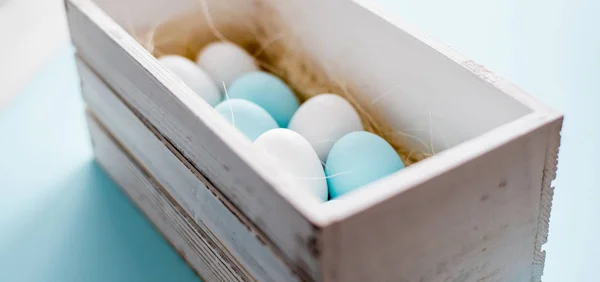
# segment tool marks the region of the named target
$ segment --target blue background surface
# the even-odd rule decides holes
[[[73,282],[78,281],[200,281],[192,271],[148,221],[108,177],[94,161],[84,116],[84,106],[79,93],[79,83],[73,59],[73,50],[66,46],[60,53],[9,106],[0,113],[0,230],[0,282],[41,281]]]
[[[0,215],[0,281],[197,281],[192,272],[151,225],[93,162],[71,50],[65,48],[9,106],[0,112]],[[600,244],[596,243],[600,227],[600,188],[596,179],[600,154],[600,66],[600,1],[588,0],[467,0],[441,1],[377,0],[408,22],[520,86],[528,92],[565,113],[565,119],[554,203],[551,217],[549,242],[544,246],[548,253],[543,281],[548,282],[579,281],[599,282],[596,272],[600,267]]]

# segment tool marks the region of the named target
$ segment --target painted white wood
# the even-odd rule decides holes
[[[252,0],[239,0],[217,1],[212,0],[144,1],[136,0],[118,1],[97,0],[98,5],[130,33],[156,26],[184,12],[197,11],[198,17],[204,18],[203,7],[207,9],[216,24],[252,19],[254,13],[260,13],[257,3],[273,7],[280,13],[281,31],[292,32],[291,40],[297,40],[331,75],[355,86],[364,105],[372,107],[390,123],[394,132],[412,135],[421,141],[411,138],[406,139],[414,147],[436,152],[444,150],[527,114],[533,109],[547,109],[515,86],[489,72],[485,68],[453,51],[446,46],[424,35],[416,29],[389,15],[373,1],[321,0],[296,1]],[[143,10],[132,15],[125,11]]]
[[[208,179],[263,232],[270,238],[281,252],[298,267],[303,276],[318,277],[318,261],[311,249],[321,216],[316,210],[320,203],[309,195],[297,194],[282,188],[287,185],[288,179],[280,177],[278,168],[260,161],[260,152],[254,150],[250,141],[217,114],[203,101],[171,73],[164,70],[155,59],[121,28],[109,18],[89,0],[67,2],[67,12],[72,39],[78,53],[100,77],[142,115],[188,159],[198,171]]]
[[[127,31],[131,34],[140,35],[135,32],[144,31],[154,28],[168,20],[191,11],[198,10],[203,7],[207,7],[211,15],[215,14],[214,22],[226,22],[234,19],[238,20],[242,17],[247,17],[257,2],[253,0],[229,0],[225,1],[217,0],[175,0],[177,1],[163,0],[92,0],[95,4]]]
[[[334,76],[356,85],[361,92],[364,104],[378,109],[393,126],[393,130],[413,135],[433,145],[433,150],[438,151],[453,146],[528,113],[530,109],[517,100],[488,84],[500,81],[480,66],[453,53],[455,59],[450,59],[446,47],[431,40],[424,43],[418,32],[405,32],[404,26],[396,21],[392,24],[381,16],[376,4],[371,2],[357,4],[353,1],[339,0],[280,1],[262,0],[266,4],[272,4],[281,14],[282,30],[291,30],[306,50]],[[125,10],[148,9],[146,4],[136,0],[131,0],[119,5],[104,5],[105,10],[122,25],[133,26],[127,30],[140,28],[150,21],[155,25],[177,15],[174,11],[180,12],[198,10],[205,2],[213,19],[239,19],[256,10],[251,8],[255,1],[240,0],[218,1],[167,1],[155,0],[152,11],[131,16],[124,14]],[[418,141],[411,140],[415,146],[423,147]],[[161,13],[159,9],[166,5],[165,12]],[[378,12],[373,13],[364,7]],[[231,9],[221,7],[237,7]]]
[[[199,225],[205,228],[204,232],[215,242],[220,242],[217,247],[222,248],[229,261],[236,264],[237,271],[244,273],[244,267],[255,277],[261,281],[291,281],[297,279],[273,248],[268,239],[257,231],[251,223],[223,197],[221,193],[170,146],[166,140],[155,131],[153,132],[103,83],[83,61],[77,58],[77,64],[82,83],[82,89],[85,101],[94,114],[103,125],[116,136],[120,143],[170,195]]]
[[[547,160],[547,151],[556,151],[557,143],[546,145],[549,138],[558,135],[561,119],[557,119],[532,131],[527,132],[503,145],[447,170],[441,171],[433,178],[418,178],[421,171],[439,168],[434,159],[415,165],[407,178],[409,188],[371,204],[367,209],[338,221],[325,229],[334,234],[325,244],[323,268],[328,281],[363,281],[377,277],[377,281],[538,281],[539,277],[534,270],[534,256],[538,255],[537,237],[547,236],[547,230],[537,225],[547,224],[549,200],[543,190],[549,189],[549,183],[541,181],[543,177],[553,178],[543,172],[546,162],[555,163]],[[371,201],[367,191],[362,190],[356,193],[356,198],[336,203],[329,208],[336,209],[343,205],[353,206],[359,199]],[[388,183],[379,183],[378,187],[383,189],[404,186],[402,182],[393,182],[390,178]]]
[[[144,28],[150,28],[157,25],[171,17],[184,13],[191,7],[199,5],[197,0],[178,0],[174,6],[173,1],[134,0],[129,0],[125,1],[119,0],[94,0],[93,2],[110,16],[114,20],[126,30],[131,33]]]
[[[338,203],[323,205],[287,193],[280,188],[287,184],[278,178],[278,170],[261,163],[249,141],[216,115],[180,81],[167,72],[123,30],[88,0],[72,0],[67,4],[72,37],[79,54],[104,81],[139,115],[143,117],[171,152],[183,156],[203,175],[262,233],[272,241],[276,250],[305,277],[329,281],[538,281],[542,271],[544,255],[542,245],[546,240],[554,174],[562,116],[512,85],[401,22],[386,16],[369,2],[340,0],[270,1],[279,12],[284,24],[292,28],[303,47],[333,73],[355,84],[362,92],[365,104],[373,103],[395,128],[432,142],[438,154],[344,197]],[[117,137],[125,136],[129,125],[113,122]],[[185,192],[172,192],[185,203]],[[172,5],[188,6],[183,1]],[[139,156],[153,155],[142,151]]]
[[[322,207],[328,210],[321,212],[328,215],[327,222],[339,221],[352,216],[389,198],[405,192],[424,182],[435,178],[446,172],[491,152],[537,129],[563,119],[561,115],[555,116],[543,112],[535,112],[478,137],[439,153],[432,157],[419,162],[389,176],[369,184],[357,191],[343,196],[345,205],[334,204]],[[541,143],[539,147],[544,148],[545,144]]]
[[[304,1],[271,1],[277,8],[287,27],[291,28],[305,50],[337,77],[357,86],[360,92],[363,105],[374,107],[396,131],[416,136],[429,146],[425,146],[410,138],[413,146],[430,150],[433,143],[433,151],[437,152],[454,146],[531,112],[531,107],[490,84],[486,71],[476,64],[453,53],[458,61],[448,56],[447,47],[432,40],[423,41],[421,33],[413,29],[407,29],[400,21],[386,17],[364,8],[376,9],[377,3],[365,1],[360,2],[343,0],[308,0]]]
[[[545,252],[543,249],[543,245],[547,242],[549,230],[550,215],[554,190],[552,183],[556,176],[558,164],[558,153],[560,145],[560,133],[562,126],[562,121],[553,123],[549,130],[550,130],[547,141],[547,148],[542,181],[542,186],[540,198],[540,204],[537,225],[537,229],[534,253],[534,258],[532,280],[536,282],[540,281],[543,274],[545,261]]]
[[[352,258],[356,264],[340,274],[330,274],[336,268],[330,267],[326,273],[336,278],[332,281],[362,281],[376,278],[380,281],[443,281],[447,279],[459,279],[450,281],[527,281],[531,274],[535,227],[538,223],[536,213],[538,205],[540,181],[524,187],[507,182],[491,183],[492,175],[504,175],[505,179],[520,179],[535,175],[536,171],[522,170],[522,166],[509,166],[516,163],[534,168],[546,160],[545,148],[537,146],[550,136],[554,136],[560,124],[557,120],[552,127],[546,126],[534,132],[535,138],[525,136],[467,165],[446,173],[432,183],[428,182],[409,190],[417,194],[402,194],[401,203],[390,203],[393,199],[377,205],[375,211],[371,210],[351,219],[361,219],[357,226],[347,226],[348,220],[327,228],[326,234],[336,233],[331,237],[323,237],[326,253],[336,247],[336,255],[328,263],[335,265],[344,264],[344,258]],[[91,93],[86,95],[86,101],[91,105],[98,105],[90,101],[90,95],[96,95],[96,102],[107,104],[99,107],[115,115],[107,115],[117,127],[119,121],[129,125],[118,130],[131,130],[130,135],[146,139],[152,137],[142,133],[130,117],[123,116],[122,110],[124,106],[113,98]],[[102,89],[91,77],[84,76],[84,88]],[[494,163],[498,170],[479,173],[490,162]],[[394,244],[398,244],[410,250],[396,252]],[[360,241],[336,242],[341,239],[346,239],[349,235]],[[528,147],[531,155],[521,155],[523,146]],[[463,186],[474,176],[478,176],[473,185]],[[165,149],[145,147],[146,151],[157,152]],[[384,252],[389,256],[388,261],[376,252]],[[168,166],[178,164],[166,162],[163,169],[168,170]],[[424,268],[435,266],[435,274]],[[437,243],[432,246],[425,246],[421,243]],[[434,227],[439,230],[420,230]],[[448,178],[459,177],[451,182]],[[408,203],[409,208],[400,208]],[[555,164],[555,154],[551,162]],[[391,273],[392,269],[400,272]],[[420,263],[419,259],[428,261]]]
[[[151,177],[134,163],[109,136],[93,118],[88,117],[88,124],[93,142],[96,159],[115,182],[119,185],[178,251],[200,276],[204,281],[227,281],[228,276],[224,276],[222,266],[222,259],[218,257],[212,249],[215,242],[210,242],[198,234],[202,229],[184,213],[176,209],[170,199]]]

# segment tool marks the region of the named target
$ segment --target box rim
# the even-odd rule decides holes
[[[425,44],[470,72],[478,78],[486,82],[506,95],[507,95],[528,108],[533,112],[539,113],[549,117],[559,118],[563,116],[558,110],[544,103],[537,98],[526,92],[516,85],[508,80],[487,69],[482,65],[462,54],[456,50],[444,44],[438,40],[424,32],[415,26],[405,21],[400,17],[392,14],[378,3],[374,1],[366,0],[351,0],[351,1],[377,16],[381,17],[385,21]]]
[[[351,0],[356,4],[385,20],[392,25],[425,44],[470,72],[475,76],[531,110],[531,112],[525,115],[487,131],[479,136],[473,137],[402,170],[366,185],[340,198],[344,203],[337,202],[322,207],[326,216],[324,227],[353,216],[388,199],[404,192],[443,173],[495,149],[519,137],[555,121],[563,119],[563,114],[557,110],[549,106],[509,81],[488,70],[483,66],[477,63],[404,21],[400,17],[392,15],[377,2],[365,0]],[[465,152],[466,157],[453,160],[447,156],[460,153]],[[436,171],[430,170],[431,165],[439,166]],[[400,183],[396,189],[384,188],[393,187],[395,183]],[[385,192],[378,191],[374,193],[375,189],[386,189]],[[421,174],[422,178],[416,179],[417,173]],[[410,180],[410,184],[406,184],[402,180]],[[478,150],[471,150],[478,146]]]
[[[406,192],[451,170],[507,144],[513,140],[526,135],[538,129],[563,119],[562,115],[555,116],[537,112],[533,112],[525,116],[507,124],[500,126],[477,137],[468,140],[388,176],[366,185],[339,198],[340,202],[334,202],[328,205],[323,205],[321,208],[326,216],[323,228],[327,228],[338,222],[348,219],[376,206],[381,202]]]
[[[436,171],[431,171],[422,174],[421,182],[432,178],[441,173],[505,143],[514,138],[527,133],[553,120],[562,118],[562,114],[547,106],[509,82],[497,76],[471,60],[467,59],[454,50],[427,36],[417,29],[401,21],[399,17],[390,15],[375,2],[363,0],[353,0],[353,2],[378,16],[417,39],[468,70],[474,75],[532,110],[531,113],[443,151],[406,169],[367,185],[357,191],[372,190],[374,186],[388,186],[394,181],[401,180],[411,173],[422,170],[427,172],[428,168],[423,168],[439,162],[447,161],[446,165],[442,166]],[[341,208],[340,211],[349,210],[344,214],[338,210],[335,214],[327,213],[323,214],[317,202],[307,199],[299,199],[296,194],[286,193],[286,189],[281,188],[282,182],[275,179],[268,172],[268,166],[256,160],[252,154],[248,153],[251,143],[226,122],[212,117],[206,113],[209,106],[198,97],[187,95],[189,91],[179,91],[182,87],[188,89],[182,82],[174,79],[167,81],[161,78],[173,76],[138,42],[134,40],[137,44],[125,46],[136,49],[136,54],[151,58],[141,65],[153,77],[167,88],[172,93],[178,92],[177,99],[187,98],[183,104],[197,117],[213,130],[222,142],[232,149],[240,158],[253,167],[258,174],[296,209],[300,214],[317,227],[325,228],[334,221],[349,217],[387,198],[411,188],[406,185],[374,196],[365,198],[368,194],[361,192],[349,194],[345,200],[353,202],[354,208]],[[132,37],[124,29],[109,16],[105,15],[110,24],[121,28],[111,30],[109,37]],[[488,137],[507,131],[507,135],[500,135],[496,142],[488,142],[488,148],[483,147],[475,151],[469,151],[470,146],[476,144],[494,140]],[[87,5],[93,5],[95,9],[104,12],[92,0],[66,0],[78,6]],[[446,156],[461,151],[466,151],[471,153],[469,157],[452,161]],[[532,124],[522,127],[518,124],[531,119]],[[517,128],[520,132],[512,131]],[[334,203],[331,207],[339,206]],[[413,181],[414,185],[419,182]]]

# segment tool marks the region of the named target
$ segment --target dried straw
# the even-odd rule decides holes
[[[274,11],[265,5],[256,5],[252,14],[246,11],[242,14],[232,13],[231,8],[215,6],[209,8],[205,1],[200,1],[200,9],[162,23],[146,32],[137,40],[157,57],[168,54],[176,54],[195,60],[197,54],[206,44],[219,40],[232,42],[242,47],[255,57],[261,68],[278,76],[290,86],[301,101],[322,93],[334,93],[343,97],[351,103],[360,115],[365,130],[380,136],[393,146],[406,165],[411,165],[431,155],[431,154],[413,150],[407,146],[406,137],[415,138],[402,132],[393,131],[377,113],[376,105],[368,101],[360,100],[360,93],[350,84],[324,68],[304,51],[294,35],[286,29]],[[229,9],[226,11],[217,11],[217,9]]]

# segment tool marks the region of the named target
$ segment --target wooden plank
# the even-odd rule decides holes
[[[127,155],[93,118],[88,118],[88,123],[93,142],[96,159],[111,177],[126,193],[132,200],[144,213],[201,277],[204,281],[228,281],[214,263],[221,260],[211,250],[211,244],[201,237],[197,235],[195,223],[186,215],[184,211],[175,209],[168,195],[163,192],[156,181],[140,168]]]
[[[554,177],[543,171],[543,167],[555,167],[555,155],[547,156],[547,150],[554,153],[558,143],[547,143],[549,138],[556,140],[562,119],[556,119],[547,123],[538,124],[539,116],[531,115],[503,129],[510,129],[521,128],[520,135],[504,144],[445,171],[438,171],[435,177],[427,179],[421,177],[426,170],[436,170],[442,162],[448,162],[445,158],[456,159],[468,149],[473,149],[473,144],[466,144],[462,147],[442,153],[442,157],[428,160],[407,169],[405,176],[392,177],[376,185],[382,189],[405,186],[409,188],[367,204],[368,208],[351,216],[343,217],[324,231],[333,235],[324,235],[323,268],[328,281],[450,281],[539,281],[539,274],[534,269],[541,261],[538,243],[547,233],[548,206],[550,202],[546,190],[550,188],[548,180]],[[354,198],[347,201],[373,201],[373,196],[369,195],[366,187],[356,192]],[[533,130],[527,124],[539,125]],[[334,202],[330,208],[334,210],[338,208]]]
[[[562,119],[551,125],[547,139],[546,157],[545,159],[540,197],[540,201],[535,242],[534,257],[532,273],[532,281],[537,282],[541,281],[545,263],[545,251],[541,249],[548,239],[550,215],[554,190],[552,183],[556,176],[558,161],[558,156],[560,144],[560,134],[562,126]]]
[[[98,118],[114,135],[126,149],[148,172],[183,209],[189,213],[191,218],[201,226],[202,232],[211,238],[220,254],[227,257],[222,267],[234,266],[230,271],[243,273],[247,268],[251,275],[262,281],[290,281],[298,279],[285,263],[270,241],[261,233],[214,187],[197,171],[163,138],[145,124],[97,77],[81,59],[77,59],[77,64],[82,81],[82,88],[85,100]]]
[[[171,73],[164,70],[155,59],[121,28],[91,2],[86,0],[67,1],[67,12],[72,39],[80,56],[128,103],[151,123],[191,164],[215,186],[264,233],[268,236],[287,258],[297,265],[305,277],[319,277],[318,259],[310,249],[317,235],[320,216],[316,208],[320,203],[309,196],[298,195],[284,189],[289,180],[278,174],[278,169],[260,161],[260,153],[253,149],[250,141],[223,119],[218,116],[213,110]]]

